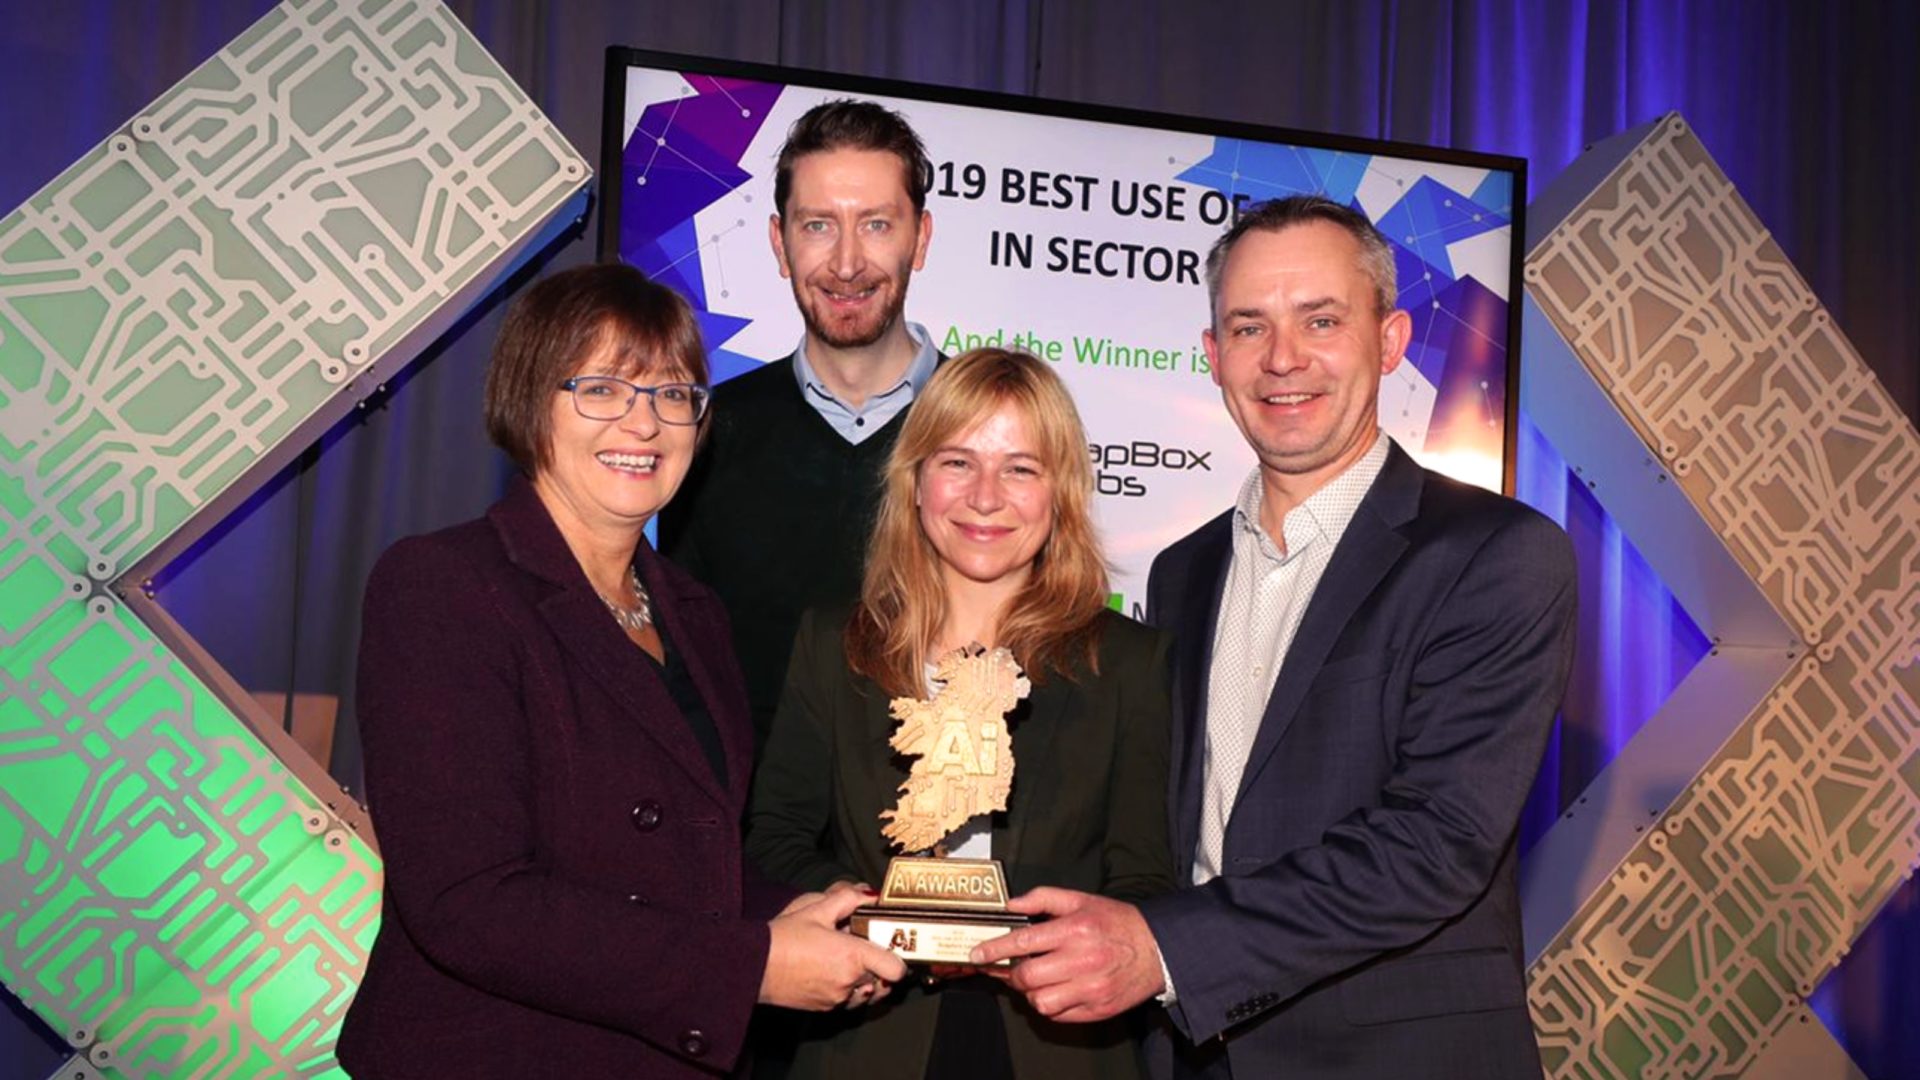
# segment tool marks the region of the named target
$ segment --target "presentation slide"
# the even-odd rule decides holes
[[[875,100],[902,113],[920,134],[936,167],[928,203],[935,229],[924,269],[912,277],[906,312],[949,356],[983,344],[1023,349],[1052,363],[1068,383],[1087,426],[1097,477],[1097,508],[1122,610],[1137,614],[1152,556],[1231,504],[1254,461],[1214,387],[1200,337],[1209,317],[1204,278],[1205,253],[1241,207],[1297,192],[1318,193],[1367,213],[1395,246],[1401,305],[1415,325],[1406,362],[1384,381],[1379,409],[1382,427],[1425,465],[1498,491],[1506,474],[1516,253],[1513,203],[1525,166],[1520,160],[1272,131],[1269,139],[1199,120],[1068,106],[1058,103],[614,50],[609,58],[609,153],[603,173],[603,254],[621,258],[684,293],[699,312],[717,379],[790,356],[802,334],[801,320],[768,242],[775,157],[791,123],[811,106],[839,96]]]

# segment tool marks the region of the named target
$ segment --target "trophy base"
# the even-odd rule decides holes
[[[1031,923],[1030,917],[1007,912],[926,910],[870,905],[855,910],[850,919],[851,932],[895,953],[908,963],[968,965],[972,947]],[[1004,968],[1012,966],[1012,961],[1003,961],[987,966]]]

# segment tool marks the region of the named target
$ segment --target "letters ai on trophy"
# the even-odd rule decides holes
[[[934,852],[932,856],[905,854],[891,858],[878,903],[857,909],[852,918],[852,931],[912,962],[965,964],[972,947],[1030,921],[1006,910],[1007,888],[998,860],[939,857],[944,838],[977,815],[1006,810],[1014,772],[1013,744],[1005,717],[1031,689],[1010,651],[974,644],[941,657],[933,678],[939,690],[930,699],[896,698],[889,708],[899,724],[889,744],[913,760],[894,809],[882,812],[883,834],[901,853]]]

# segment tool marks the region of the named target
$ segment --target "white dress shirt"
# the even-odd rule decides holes
[[[1365,455],[1286,514],[1282,523],[1283,551],[1261,526],[1264,490],[1258,466],[1242,485],[1232,520],[1232,552],[1214,633],[1213,657],[1207,684],[1201,821],[1191,880],[1197,886],[1223,874],[1225,837],[1243,774],[1277,676],[1312,597],[1345,530],[1386,461],[1391,440],[1381,431]],[[1168,1005],[1176,1000],[1170,974],[1161,960],[1166,986],[1159,1000]]]

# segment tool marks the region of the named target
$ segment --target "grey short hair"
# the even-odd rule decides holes
[[[1397,307],[1397,272],[1392,248],[1377,227],[1361,213],[1319,195],[1295,195],[1260,203],[1239,216],[1210,249],[1205,266],[1210,321],[1217,306],[1221,273],[1233,247],[1250,232],[1278,232],[1295,225],[1322,220],[1346,230],[1361,248],[1360,268],[1373,281],[1377,314],[1383,316]]]

